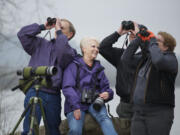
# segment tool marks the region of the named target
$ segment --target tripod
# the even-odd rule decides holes
[[[21,115],[19,119],[14,128],[10,134],[10,135],[14,135],[16,130],[21,122],[22,120],[25,116],[29,109],[31,110],[30,115],[30,125],[28,135],[32,135],[34,130],[34,134],[36,135],[39,135],[39,126],[36,116],[36,106],[39,105],[40,107],[41,113],[43,120],[45,128],[45,134],[48,135],[49,135],[48,127],[45,115],[45,112],[42,104],[42,100],[39,96],[38,93],[39,95],[39,90],[41,85],[40,84],[40,83],[43,78],[40,76],[36,76],[33,81],[33,84],[36,91],[36,95],[33,97],[31,97],[27,106]]]

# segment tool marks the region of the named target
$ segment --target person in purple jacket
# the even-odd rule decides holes
[[[65,109],[64,107],[66,117],[67,117],[69,128],[69,135],[81,135],[85,116],[85,113],[88,112],[95,118],[100,125],[104,135],[117,135],[117,134],[114,128],[111,120],[108,116],[106,108],[104,103],[102,102],[101,103],[102,106],[98,110],[95,105],[95,102],[97,102],[97,99],[101,101],[102,101],[107,102],[113,98],[113,92],[109,87],[109,82],[106,77],[104,72],[104,68],[102,66],[99,61],[95,60],[99,52],[99,45],[98,41],[94,38],[90,38],[88,37],[82,39],[80,45],[83,56],[84,57],[76,57],[72,63],[65,69],[63,77],[63,83],[62,85],[63,89],[63,93],[65,97]],[[98,93],[98,98],[94,98],[95,93]]]
[[[44,107],[47,120],[48,127],[50,135],[60,135],[59,128],[59,127],[61,120],[60,116],[61,110],[61,100],[60,93],[62,77],[62,72],[67,65],[71,62],[76,54],[75,50],[71,48],[68,42],[75,34],[75,30],[73,24],[69,21],[65,19],[58,19],[57,17],[55,24],[50,25],[46,22],[45,24],[39,25],[35,23],[24,27],[19,31],[17,35],[25,51],[31,56],[29,64],[29,66],[33,67],[44,66],[53,66],[57,67],[58,71],[57,74],[52,77],[51,76],[52,82],[52,86],[50,89],[45,87],[40,88],[39,95],[43,102],[43,107]],[[36,36],[44,30],[49,30],[53,28],[55,28],[55,38],[50,41],[47,40],[38,36]],[[29,101],[32,96],[35,96],[35,91],[34,87],[31,87],[26,94],[26,96],[24,102],[24,107],[26,107],[27,106]],[[23,130],[22,135],[26,135],[29,131],[29,115],[30,111],[28,111],[27,115],[26,113],[25,119],[23,125]],[[40,123],[41,115],[39,106],[37,106],[36,110],[37,120],[38,118],[38,123]]]

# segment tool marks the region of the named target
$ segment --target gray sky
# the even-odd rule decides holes
[[[169,32],[176,38],[177,44],[175,51],[178,57],[180,57],[180,45],[179,47],[180,40],[179,33],[180,15],[177,14],[180,13],[180,0],[151,0],[147,1],[143,0],[135,0],[137,1],[129,0],[23,0],[15,0],[18,4],[18,9],[14,9],[9,5],[10,12],[15,13],[15,17],[13,18],[10,17],[11,14],[7,15],[8,20],[15,19],[18,23],[14,26],[15,30],[11,31],[6,30],[12,25],[5,25],[5,33],[9,33],[14,35],[14,40],[18,40],[16,34],[20,28],[24,26],[35,22],[40,24],[45,23],[45,21],[48,16],[53,17],[65,18],[70,20],[74,25],[77,32],[75,36],[70,43],[74,48],[79,49],[79,43],[82,37],[90,36],[97,37],[100,41],[104,38],[118,29],[120,25],[122,20],[132,20],[145,25],[153,32],[156,34],[160,30]],[[29,56],[21,49],[20,42],[18,48],[11,48],[13,44],[5,51],[0,53],[0,55],[4,58],[0,61],[0,65],[4,65],[10,62],[10,66],[16,66],[21,67],[27,65]],[[106,74],[114,68],[109,64],[99,55],[99,59],[101,60],[103,65],[106,66]],[[121,37],[115,45],[116,46],[122,47],[122,45],[125,37]],[[115,76],[115,72],[107,76],[114,81]],[[52,36],[54,33],[52,30]],[[42,33],[43,36],[46,33]]]
[[[180,6],[180,0],[151,0],[147,1],[143,0],[135,0],[137,1],[130,0],[32,0],[30,1],[26,1],[20,4],[19,5],[21,9],[18,15],[23,19],[18,26],[17,30],[24,25],[29,24],[35,22],[44,23],[45,19],[49,16],[56,16],[60,18],[66,18],[70,20],[75,26],[77,33],[74,39],[78,44],[81,38],[85,36],[94,36],[101,40],[106,36],[111,33],[118,29],[122,20],[133,20],[137,22],[145,25],[152,31],[156,34],[159,30],[166,31],[172,34],[176,39],[178,44],[180,42],[180,38],[178,35],[179,26],[180,22],[180,17],[178,14],[180,11],[179,4]],[[175,51],[180,55],[180,46],[177,46]],[[34,3],[38,2],[40,6],[34,6]],[[44,4],[50,8],[46,8],[42,6]],[[36,13],[35,13],[33,9],[36,9]],[[122,42],[118,43],[122,45]]]

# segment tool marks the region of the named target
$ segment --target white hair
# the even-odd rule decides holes
[[[94,37],[85,37],[81,39],[83,40],[80,41],[80,46],[82,54],[83,53],[82,48],[83,48],[90,45],[89,42],[91,41],[95,41],[99,47],[99,43],[98,39],[97,39]]]

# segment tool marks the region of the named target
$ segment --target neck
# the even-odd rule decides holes
[[[93,60],[86,56],[83,56],[83,59],[85,63],[89,66],[92,66],[93,64]]]

